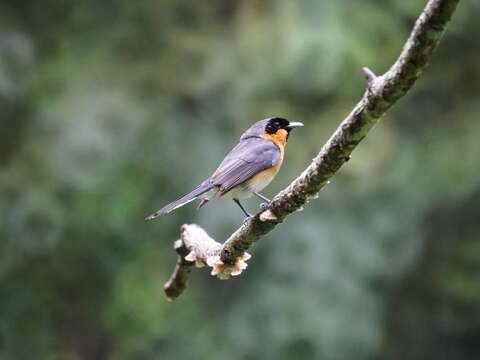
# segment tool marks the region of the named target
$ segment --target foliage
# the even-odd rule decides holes
[[[0,359],[214,359],[370,359],[374,358],[449,359],[479,358],[480,354],[474,339],[480,333],[480,289],[476,281],[480,267],[478,205],[480,199],[479,158],[480,33],[478,1],[463,0],[433,64],[406,99],[399,103],[356,151],[351,161],[301,214],[294,216],[256,246],[248,271],[240,278],[221,283],[204,273],[194,274],[189,290],[174,305],[164,302],[162,286],[175,262],[172,246],[182,223],[198,222],[219,239],[228,235],[242,221],[238,209],[227,201],[212,203],[198,212],[191,205],[149,224],[142,217],[203,180],[251,122],[276,114],[304,122],[307,127],[292,134],[283,170],[266,191],[271,196],[301,171],[361,95],[365,85],[360,70],[366,64],[379,74],[393,62],[425,1],[393,1],[206,1],[17,1],[5,0],[0,7],[0,219]],[[247,207],[259,206],[252,198]]]

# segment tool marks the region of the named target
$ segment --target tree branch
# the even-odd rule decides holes
[[[368,132],[397,100],[408,92],[429,62],[459,1],[460,0],[430,0],[419,17],[399,57],[390,69],[383,75],[377,76],[369,69],[364,66],[363,71],[367,81],[367,88],[362,98],[349,115],[343,121],[312,162],[299,177],[277,195],[267,207],[245,222],[239,229],[235,231],[223,245],[213,240],[198,225],[183,225],[181,242],[190,253],[184,258],[180,254],[175,272],[165,286],[165,291],[170,300],[177,297],[185,287],[188,273],[185,269],[194,263],[185,260],[193,260],[199,265],[207,264],[213,267],[212,274],[222,278],[227,278],[231,275],[238,275],[246,266],[245,262],[250,256],[244,252],[258,239],[269,232],[288,215],[301,209],[309,200],[317,197],[320,190],[350,157],[351,153]]]

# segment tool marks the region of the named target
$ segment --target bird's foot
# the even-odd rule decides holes
[[[252,214],[249,214],[243,219],[242,224],[243,225],[245,224],[254,217]]]
[[[260,206],[261,211],[265,211],[269,206],[271,202],[263,202],[265,203],[261,203]]]

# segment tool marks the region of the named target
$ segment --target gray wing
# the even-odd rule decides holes
[[[214,185],[219,187],[218,196],[223,195],[233,188],[243,183],[261,171],[269,168],[279,163],[281,155],[278,147],[272,142],[259,138],[249,138],[242,141],[227,155],[210,179]]]

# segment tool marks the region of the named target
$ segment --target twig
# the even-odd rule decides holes
[[[165,293],[168,301],[172,301],[180,295],[186,287],[188,276],[191,271],[194,262],[189,261],[185,259],[189,252],[187,248],[184,246],[183,241],[179,239],[174,244],[174,248],[177,253],[177,262],[174,270],[169,280],[165,283],[164,288]]]
[[[239,275],[247,266],[246,261],[252,256],[245,252],[237,260],[233,266],[227,266],[220,260],[220,253],[222,249],[222,244],[217,242],[210,237],[202,228],[195,224],[184,224],[181,229],[181,238],[174,243],[174,247],[177,253],[177,263],[173,273],[168,281],[164,284],[164,290],[168,301],[172,301],[181,294],[186,287],[189,274],[194,264],[198,269],[207,265],[212,267],[211,274],[225,280],[231,276]]]
[[[193,225],[186,227],[196,226],[195,231],[187,236],[182,235],[183,244],[189,252],[186,260],[194,260],[192,253],[210,254],[213,256],[198,259],[202,263],[208,262],[214,269],[211,273],[225,279],[234,274],[238,275],[246,266],[245,262],[249,257],[245,252],[251,245],[281,222],[290,214],[301,209],[309,200],[317,197],[320,190],[350,157],[351,153],[368,132],[397,100],[408,92],[429,62],[459,1],[460,0],[430,0],[419,17],[400,55],[392,67],[383,75],[377,76],[365,66],[363,71],[367,81],[367,88],[363,97],[334,133],[303,173],[286,188],[276,195],[268,207],[247,221],[222,245],[209,237],[200,227]],[[172,300],[180,294],[184,288],[189,270],[185,272],[184,267],[190,267],[192,263],[187,263],[182,259],[177,262],[175,271],[165,288],[168,297]],[[182,232],[186,229],[184,225]]]

